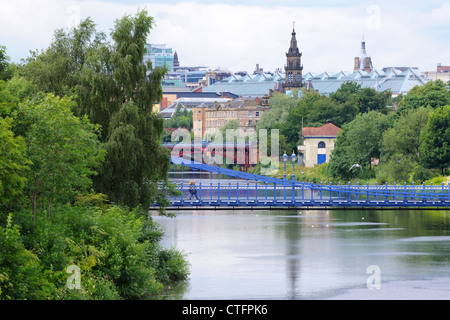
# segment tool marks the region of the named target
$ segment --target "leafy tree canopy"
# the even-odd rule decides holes
[[[161,81],[167,71],[166,68],[151,68],[151,63],[144,64],[143,60],[148,36],[154,24],[153,18],[143,9],[134,16],[128,15],[116,20],[109,40],[104,33],[96,31],[94,22],[89,18],[81,22],[79,26],[69,31],[56,30],[52,44],[44,51],[34,53],[21,70],[24,75],[45,92],[51,92],[57,95],[74,95],[76,104],[72,106],[75,114],[79,116],[87,115],[91,122],[101,126],[100,141],[105,144],[107,154],[97,176],[93,177],[95,190],[108,195],[111,200],[134,207],[140,204],[145,207],[158,198],[156,182],[167,178],[169,163],[169,153],[160,146],[165,121],[151,111],[153,104],[161,99],[162,95]]]
[[[400,114],[406,112],[411,109],[417,109],[421,107],[430,107],[434,109],[450,104],[450,92],[449,87],[444,84],[440,79],[435,81],[431,81],[422,86],[417,86],[411,89],[403,98],[399,103],[398,107],[398,111]]]
[[[430,114],[427,126],[424,135],[423,143],[420,148],[423,164],[428,168],[436,168],[441,169],[443,174],[444,169],[450,167],[450,104],[439,108],[430,113]]]

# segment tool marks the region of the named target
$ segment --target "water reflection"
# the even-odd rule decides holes
[[[379,266],[382,274],[381,278],[383,284],[447,276],[450,259],[450,211],[380,211],[376,210],[330,211],[323,210],[295,211],[243,211],[199,211],[180,213],[176,218],[154,217],[166,230],[165,246],[174,246],[186,252],[192,267],[191,276],[188,284],[172,293],[176,299],[320,299],[337,296],[349,289],[366,289],[367,267],[371,265]],[[403,292],[397,292],[398,298]],[[358,298],[358,292],[352,298]]]

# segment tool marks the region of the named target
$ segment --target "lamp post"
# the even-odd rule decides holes
[[[295,173],[295,166],[296,156],[294,150],[292,154],[293,155],[291,155],[293,167],[293,173]]]
[[[286,169],[287,155],[285,150],[285,153],[283,155],[284,168],[283,183],[283,199],[286,199]],[[274,188],[274,192],[276,192],[275,190]]]

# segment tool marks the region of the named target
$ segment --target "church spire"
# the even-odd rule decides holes
[[[293,55],[297,55],[299,54],[299,50],[297,44],[296,34],[295,29],[295,22],[293,22],[293,30],[291,35],[292,35],[290,44],[289,53],[289,54]]]
[[[303,67],[301,64],[301,58],[302,54],[299,50],[297,43],[295,28],[295,23],[294,21],[291,37],[290,46],[286,55],[287,60],[287,64],[285,67],[285,82],[283,86],[285,90],[291,90],[294,88],[300,88],[302,85],[302,73]]]

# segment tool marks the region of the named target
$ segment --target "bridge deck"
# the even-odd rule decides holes
[[[187,200],[189,193],[189,185],[182,180],[177,182],[177,188],[182,195],[167,197],[170,202],[170,208],[212,208],[259,207],[263,208],[274,207],[280,208],[293,207],[331,207],[335,208],[362,207],[384,208],[393,207],[421,208],[428,207],[450,208],[450,183],[446,185],[405,185],[390,185],[386,184],[382,185],[319,184],[299,182],[294,179],[288,180],[257,175],[228,169],[172,157],[172,163],[181,164],[193,170],[211,172],[235,178],[233,184],[228,180],[218,180],[214,183],[200,183],[196,186],[197,190],[198,200]],[[161,185],[159,190],[165,190],[165,186]],[[152,207],[157,208],[156,204]]]

